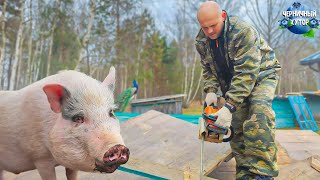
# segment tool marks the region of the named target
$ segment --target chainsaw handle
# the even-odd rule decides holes
[[[211,120],[216,121],[217,120],[216,117],[211,116],[207,115],[204,113],[202,114],[202,118]]]
[[[231,141],[234,136],[234,130],[232,126],[229,127],[231,128],[229,128],[231,132],[230,136],[228,138],[224,139],[223,138],[223,142],[227,142]]]

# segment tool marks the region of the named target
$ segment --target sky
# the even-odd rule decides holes
[[[164,34],[168,36],[169,39],[174,38],[175,38],[175,36],[172,31],[167,31],[166,28],[167,30],[169,24],[174,23],[174,17],[176,13],[177,9],[176,8],[176,0],[144,0],[143,2],[143,6],[148,9],[149,9],[152,15],[155,19],[155,23],[157,27],[158,27],[160,31],[164,32]]]
[[[154,18],[157,27],[163,35],[166,35],[169,40],[172,39],[176,38],[175,31],[171,28],[174,27],[175,21],[175,15],[178,11],[179,7],[177,1],[183,2],[185,0],[143,0],[143,7],[149,9],[149,10]],[[241,15],[242,18],[246,21],[250,23],[252,23],[250,19],[246,16],[246,11],[247,11],[243,5],[236,14]],[[285,0],[285,8],[282,10],[285,10],[296,0]],[[300,0],[299,2],[310,7],[311,3],[309,0]],[[317,17],[320,18],[319,14],[320,14],[319,10],[317,10]],[[233,14],[235,13],[229,12],[229,13]],[[278,26],[274,28],[279,28]],[[319,33],[319,29],[318,32],[316,33]]]

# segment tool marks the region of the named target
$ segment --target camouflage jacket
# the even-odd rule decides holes
[[[226,84],[222,77],[218,77],[216,67],[217,69],[216,61],[211,52],[208,39],[201,28],[196,38],[195,46],[200,55],[203,69],[204,87],[205,93],[212,92],[217,93],[219,85],[222,91],[225,88],[226,92],[223,92],[227,101],[236,106],[244,101],[250,94],[254,86],[257,84],[263,79],[267,77],[274,78],[278,78],[277,74],[281,67],[277,59],[276,59],[274,51],[269,47],[267,43],[260,35],[254,27],[236,17],[228,17],[225,22],[223,34],[225,40],[224,45],[225,58],[229,66],[232,62],[233,63],[231,84]]]

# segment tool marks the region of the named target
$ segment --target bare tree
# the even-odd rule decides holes
[[[198,80],[196,89],[194,91],[193,87],[195,76],[196,63],[199,62],[199,59],[197,59],[198,56],[195,51],[194,54],[194,59],[192,67],[191,78],[191,82],[190,86],[189,91],[186,102],[185,102],[188,107],[191,101],[193,101],[196,95],[197,94],[201,83],[203,71],[201,69],[201,72],[199,80]],[[192,92],[194,93],[192,96]]]
[[[20,15],[20,21],[18,30],[17,35],[16,41],[15,48],[14,63],[13,61],[11,72],[10,83],[9,90],[14,90],[15,88],[15,82],[17,74],[17,68],[19,63],[20,47],[21,49],[20,43],[22,38],[24,26],[24,16],[25,6],[25,2],[22,2],[21,5],[20,9],[19,7]]]
[[[2,14],[1,19],[1,26],[2,40],[2,44],[0,48],[0,89],[4,88],[2,87],[3,83],[2,84],[3,78],[3,64],[5,56],[6,39],[5,29],[6,19],[6,11],[7,1],[5,0],[3,0]]]
[[[23,67],[23,49],[24,49],[23,47],[25,38],[25,34],[23,33],[22,32],[22,36],[21,38],[19,48],[20,46],[19,51],[18,62],[16,77],[14,89],[19,89],[23,86],[23,82],[21,78],[22,71],[24,70]]]
[[[256,0],[249,0],[243,3],[245,5],[247,12],[247,16],[251,21],[254,25],[257,30],[261,33],[267,42],[271,47],[276,49],[277,48],[282,45],[281,44],[283,39],[280,37],[283,35],[283,31],[279,28],[275,28],[275,27],[279,27],[278,22],[281,18],[282,12],[285,8],[286,5],[285,0],[263,0],[264,2]]]
[[[90,0],[90,13],[88,22],[87,26],[87,30],[85,34],[80,41],[80,39],[79,39],[81,46],[81,48],[78,60],[77,61],[75,69],[79,69],[80,68],[80,64],[82,60],[85,56],[86,50],[91,32],[92,25],[94,18],[95,14],[96,2],[95,0]]]
[[[29,31],[30,35],[29,33],[28,48],[28,53],[27,70],[27,75],[25,77],[27,78],[26,82],[28,83],[26,84],[29,84],[31,79],[31,75],[32,69],[31,71],[32,59],[32,53],[33,37],[32,39],[33,35],[33,32],[32,27],[33,23],[32,12],[32,2],[34,1],[30,0],[29,9]],[[24,85],[26,85],[25,83]]]
[[[35,52],[33,69],[35,73],[34,72],[33,77],[32,81],[36,81],[39,76],[40,70],[41,57],[43,52],[45,41],[43,35],[40,35],[40,39],[38,43],[39,47],[36,46],[36,52]]]

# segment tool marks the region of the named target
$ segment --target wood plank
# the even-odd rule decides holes
[[[279,176],[275,179],[286,180],[298,180],[315,179],[319,179],[319,177],[320,173],[316,170],[311,167],[311,161],[312,157],[310,157],[307,159],[298,161],[294,161],[290,164],[285,166],[280,166],[280,171]]]
[[[316,133],[310,130],[277,130],[276,133],[276,139],[282,147],[287,150],[287,152],[290,157],[291,158],[295,160],[303,160],[311,156],[316,155],[320,155],[320,136]]]
[[[130,159],[144,160],[145,164],[141,164],[141,167],[134,166],[134,162],[128,161],[126,167],[135,167],[141,170],[148,170],[147,173],[156,174],[162,167],[161,172],[168,168],[176,170],[180,172],[189,172],[193,176],[199,176],[200,166],[200,148],[201,142],[198,138],[198,126],[194,124],[186,122],[168,115],[155,111],[150,111],[146,113],[129,120],[121,123],[121,127],[122,135],[127,147],[130,149]],[[230,145],[227,143],[218,144],[205,142],[204,153],[205,157],[204,164],[205,174],[207,174],[230,154]],[[148,168],[149,164],[159,165],[159,168]],[[165,176],[169,176],[170,173],[160,173]]]
[[[311,159],[311,167],[312,167],[319,172],[320,172],[320,156],[313,156]]]
[[[187,96],[184,94],[176,94],[178,95],[174,95],[162,96],[149,98],[141,99],[136,99],[131,101],[131,104],[143,103],[148,102],[158,101],[169,100],[175,99],[177,98],[181,98]]]

